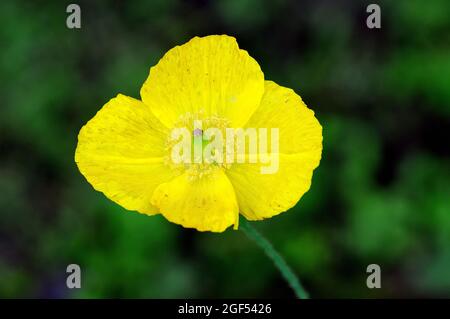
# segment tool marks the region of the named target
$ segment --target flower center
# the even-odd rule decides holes
[[[190,179],[195,180],[210,174],[214,170],[220,168],[226,169],[230,166],[225,162],[226,152],[226,142],[224,139],[226,129],[229,125],[229,121],[223,118],[216,116],[205,117],[202,111],[197,113],[187,113],[180,117],[168,137],[166,144],[167,154],[165,158],[165,163],[174,170],[187,173]]]

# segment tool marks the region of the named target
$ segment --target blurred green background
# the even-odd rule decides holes
[[[313,178],[312,188],[291,212],[254,224],[286,258],[314,298],[381,297],[450,297],[450,181],[448,132],[450,119],[450,1],[377,1],[382,11],[382,29],[372,31],[366,27],[366,6],[372,1],[295,1],[279,0],[191,1],[157,0],[153,1],[75,1],[81,6],[82,29],[66,28],[66,2],[1,1],[0,6],[0,245],[0,297],[78,298],[127,297],[145,298],[178,297],[261,297],[294,298],[293,294],[267,258],[242,232],[229,230],[222,234],[201,233],[169,223],[162,216],[150,217],[126,211],[93,190],[78,171],[73,159],[79,130],[105,102],[120,92],[137,98],[150,69],[167,50],[196,36],[225,33],[236,37],[240,45],[258,61],[267,78],[295,90],[316,113],[324,128],[323,159]],[[67,264],[78,263],[82,270],[82,288],[70,290],[65,287]],[[382,271],[382,289],[366,288],[366,266],[372,263],[380,264]]]

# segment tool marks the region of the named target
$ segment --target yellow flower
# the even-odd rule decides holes
[[[96,190],[103,192],[110,199],[127,209],[150,215],[161,213],[168,221],[201,231],[221,232],[231,225],[237,228],[240,213],[249,220],[259,220],[271,217],[287,210],[295,205],[310,186],[313,170],[319,165],[322,149],[322,129],[314,114],[294,91],[265,80],[258,63],[239,47],[235,39],[225,35],[213,35],[201,38],[196,37],[183,45],[175,47],[167,52],[157,65],[151,68],[149,76],[141,88],[141,101],[121,94],[107,102],[99,112],[80,130],[75,157],[79,170]],[[276,155],[279,162],[278,170],[270,174],[262,174],[263,162],[225,163],[172,163],[170,154],[173,149],[172,130],[180,125],[193,129],[192,120],[201,120],[206,127],[233,128],[277,128],[279,133],[279,145]]]

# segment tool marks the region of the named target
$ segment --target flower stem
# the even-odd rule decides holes
[[[271,243],[260,233],[246,220],[243,217],[240,222],[240,229],[262,249],[265,253],[274,263],[277,268],[293,290],[299,299],[308,299],[309,297],[308,293],[305,290],[297,277],[281,255],[277,252]]]

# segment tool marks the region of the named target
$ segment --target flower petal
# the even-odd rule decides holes
[[[75,160],[80,171],[96,190],[103,192],[107,197],[129,210],[135,210],[147,214],[154,214],[158,211],[151,205],[150,200],[155,188],[160,184],[174,178],[173,173],[163,164],[164,146],[167,135],[167,129],[156,119],[147,106],[138,100],[120,94],[115,98],[111,99],[79,132]]]
[[[280,86],[274,82],[270,81],[265,81],[265,91],[259,107],[244,127],[259,128],[279,128],[279,153],[288,154],[310,152],[315,152],[320,154],[322,150],[322,127],[314,115],[314,112],[305,105],[300,96],[291,89]]]
[[[287,210],[295,205],[301,197],[310,187],[313,170],[317,167],[320,161],[322,149],[322,128],[314,115],[313,111],[309,110],[298,95],[292,90],[267,81],[264,95],[260,106],[246,125],[246,127],[262,128],[279,128],[279,145],[278,170],[272,174],[262,174],[262,167],[267,167],[270,163],[253,163],[235,164],[226,172],[235,189],[241,213],[248,219],[255,220],[271,217]]]
[[[172,222],[188,228],[195,228],[200,231],[206,231],[221,232],[234,223],[237,228],[239,212],[234,190],[229,180],[221,169],[215,169],[210,174],[192,181],[186,173],[165,184],[160,185],[155,191],[152,200],[152,204],[159,208],[162,215]]]
[[[311,164],[318,161],[317,157],[315,158],[309,154],[305,155],[295,154],[279,154],[279,168],[277,172],[273,174],[261,174],[261,168],[267,164],[253,163],[235,164],[226,172],[234,188],[239,205],[240,212],[249,220],[258,220],[271,217],[292,208],[309,189],[311,182],[313,167]]]
[[[151,68],[149,76],[141,90],[141,95],[143,102],[150,106],[153,112],[166,126],[171,128],[181,116],[187,113],[204,113],[204,117],[213,116],[218,116],[228,119],[233,127],[239,127],[245,124],[258,106],[264,91],[264,76],[257,62],[244,50],[240,50],[235,38],[223,35],[213,35],[201,38],[195,37],[185,44],[175,47],[167,52],[157,65]]]

